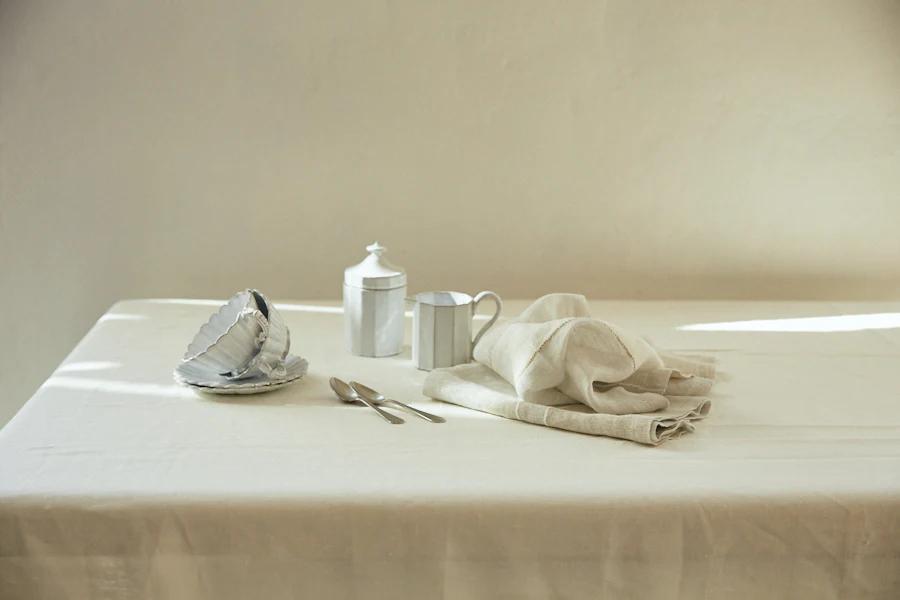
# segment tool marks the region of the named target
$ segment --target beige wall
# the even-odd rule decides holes
[[[362,247],[377,237],[410,272],[412,288],[494,289],[508,297],[534,296],[553,290],[581,291],[593,297],[684,298],[890,298],[900,294],[900,2],[861,0],[781,1],[495,1],[225,2],[0,1],[0,348],[0,423],[17,408],[103,310],[118,298],[149,296],[223,297],[244,286],[256,286],[279,298],[336,298],[343,267],[362,258]]]

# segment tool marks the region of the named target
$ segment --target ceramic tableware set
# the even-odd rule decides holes
[[[345,270],[343,286],[344,328],[347,348],[353,356],[386,357],[399,354],[403,346],[406,303],[413,302],[412,358],[416,367],[425,371],[471,362],[473,348],[499,317],[503,303],[497,294],[486,290],[473,296],[454,291],[429,291],[407,298],[407,273],[384,258],[386,248],[375,242],[366,248],[369,254],[363,261]],[[234,295],[198,332],[175,371],[176,381],[199,391],[223,394],[252,394],[276,389],[299,379],[307,372],[307,360],[289,354],[290,338],[289,330],[275,307],[258,290],[248,289]],[[331,388],[342,401],[368,405],[391,424],[404,423],[403,419],[381,407],[398,409],[433,423],[445,422],[442,418],[385,397],[375,390],[358,382],[330,378]],[[495,312],[473,337],[473,319],[478,306],[486,298],[495,304]]]
[[[271,302],[259,290],[249,289],[237,293],[202,326],[188,347],[182,361],[174,371],[176,381],[199,391],[222,394],[253,394],[282,387],[302,377],[307,372],[307,360],[290,354],[290,333],[283,319]]]
[[[346,269],[343,289],[345,334],[349,351],[357,356],[380,357],[396,355],[401,351],[404,335],[404,315],[406,301],[414,301],[412,346],[413,360],[418,369],[427,370],[471,362],[472,350],[482,336],[497,320],[502,308],[502,301],[495,292],[483,291],[473,297],[461,292],[443,291],[422,292],[409,300],[406,296],[407,277],[404,270],[388,262],[384,256],[386,249],[376,242],[366,248],[370,254],[360,263]],[[472,338],[472,322],[479,303],[485,299],[491,299],[495,305],[495,312],[489,321]]]

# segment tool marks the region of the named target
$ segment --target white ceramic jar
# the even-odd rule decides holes
[[[350,352],[355,355],[371,357],[381,357],[395,355],[401,351],[404,335],[404,316],[407,278],[404,270],[389,263],[383,256],[386,249],[377,242],[365,248],[370,254],[360,263],[345,269],[343,291],[345,335]]]

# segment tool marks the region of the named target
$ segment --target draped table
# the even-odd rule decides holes
[[[141,300],[116,303],[0,434],[0,598],[598,598],[900,598],[900,303],[592,302],[592,314],[645,335],[661,348],[716,356],[721,370],[710,415],[693,433],[656,447],[560,431],[503,419],[421,397],[423,373],[412,366],[408,351],[387,360],[352,357],[344,350],[340,304],[316,302],[278,304],[292,332],[292,352],[310,360],[309,374],[296,384],[263,395],[223,397],[198,394],[173,382],[172,370],[194,332],[219,303],[205,300]],[[331,375],[359,381],[448,419],[438,426],[409,416],[405,425],[391,427],[367,408],[341,404],[326,383]],[[527,302],[506,302],[505,315],[517,314]]]

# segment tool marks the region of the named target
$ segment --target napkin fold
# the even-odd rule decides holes
[[[551,294],[538,299],[516,319],[500,321],[484,335],[474,351],[475,363],[431,371],[426,379],[423,391],[427,396],[508,418],[584,433],[627,439],[646,444],[658,444],[676,435],[693,430],[693,421],[703,418],[711,408],[709,400],[702,397],[710,391],[715,378],[715,366],[710,358],[660,353],[642,338],[604,321],[591,318],[585,296],[571,294]]]

